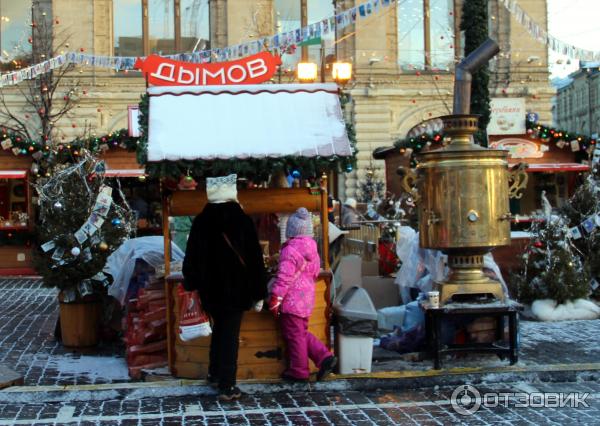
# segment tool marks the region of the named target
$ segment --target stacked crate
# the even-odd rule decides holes
[[[126,322],[126,330],[125,339],[127,360],[130,377],[137,379],[141,378],[142,370],[153,369],[167,366],[168,361],[167,356],[167,338],[166,306],[165,295],[162,281],[153,281],[143,288],[138,289],[137,296],[129,301]]]

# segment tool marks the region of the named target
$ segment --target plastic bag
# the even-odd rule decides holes
[[[185,291],[181,283],[178,287],[178,293],[180,305],[179,330],[179,336],[182,341],[187,341],[202,337],[210,336],[212,332],[208,316],[203,309],[201,305],[200,300],[196,291],[189,292]]]
[[[360,319],[354,318],[349,318],[342,316],[337,317],[338,332],[345,335],[350,336],[378,337],[378,325],[377,320]]]
[[[431,290],[433,282],[442,282],[447,274],[446,257],[441,251],[420,248],[419,243],[419,234],[411,228],[407,226],[402,226],[399,231],[400,235],[396,248],[396,252],[402,263],[401,267],[398,272],[395,283],[400,286],[401,292],[406,288],[418,288],[421,292],[426,292]]]
[[[103,272],[110,274],[113,278],[113,282],[108,290],[108,294],[118,300],[123,307],[127,301],[128,288],[134,271],[137,259],[141,259],[155,269],[164,265],[164,241],[162,236],[150,236],[146,237],[134,238],[126,241],[114,252],[108,258],[105,266]],[[172,242],[171,249],[172,262],[183,261],[185,253]]]

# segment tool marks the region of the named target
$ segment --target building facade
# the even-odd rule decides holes
[[[307,48],[308,59],[318,63],[324,79],[329,80],[328,64],[335,60],[353,62],[355,78],[344,88],[353,99],[348,113],[355,125],[358,144],[358,168],[339,179],[338,196],[343,199],[355,195],[358,185],[368,169],[373,169],[379,178],[383,178],[383,162],[373,160],[372,153],[375,148],[389,145],[436,117],[450,113],[453,84],[453,66],[463,54],[459,27],[463,0],[398,0],[336,33],[328,39]],[[152,53],[176,53],[213,47],[223,47],[300,27],[303,22],[316,22],[361,3],[361,0],[35,0],[33,6],[43,8],[54,23],[55,51],[80,51],[96,55],[141,56]],[[549,83],[547,48],[533,39],[497,0],[489,0],[490,35],[500,43],[502,53],[492,64],[491,93],[493,97],[525,97],[528,110],[538,113],[542,122],[551,122],[551,101],[554,91]],[[83,130],[100,135],[125,127],[127,123],[127,105],[137,104],[146,84],[138,72],[124,72],[85,66],[75,70],[67,82],[77,81],[85,93],[80,95],[76,106],[56,124],[55,141],[68,140],[82,135]],[[547,26],[546,0],[520,0],[520,4],[539,25]],[[283,57],[284,68],[277,81],[294,81],[293,70],[302,55],[299,48],[297,53]],[[18,90],[6,92],[5,98],[9,106],[17,107],[21,101]]]
[[[600,63],[582,63],[579,70],[573,73],[569,77],[569,82],[558,89],[555,105],[555,123],[558,127],[590,136],[596,134],[600,134]]]

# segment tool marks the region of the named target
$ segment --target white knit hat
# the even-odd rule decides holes
[[[206,178],[206,190],[208,201],[208,203],[214,203],[237,202],[237,174],[232,174],[227,176],[212,178]]]
[[[345,201],[344,205],[348,206],[354,209],[358,208],[357,207],[357,201],[353,198],[349,198]]]

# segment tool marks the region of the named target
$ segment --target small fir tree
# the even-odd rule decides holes
[[[590,174],[580,186],[578,186],[570,200],[561,208],[561,212],[567,217],[570,229],[584,224],[580,232],[581,238],[572,240],[580,255],[583,263],[592,280],[600,283],[600,227],[598,227],[597,220],[600,216],[600,183],[596,174]],[[595,290],[600,293],[600,288],[596,286]]]
[[[50,178],[39,180],[35,186],[39,199],[38,238],[40,245],[35,254],[36,269],[42,275],[45,285],[58,288],[63,291],[63,300],[70,301],[93,293],[101,288],[100,283],[105,280],[100,273],[105,265],[107,257],[127,239],[132,235],[134,222],[132,212],[120,191],[108,185],[104,178],[104,163],[84,151],[81,160],[74,164],[65,164],[57,165]]]
[[[384,198],[377,204],[377,212],[381,218],[390,221],[382,224],[381,236],[384,240],[391,241],[395,241],[397,232],[403,221],[405,220],[406,212],[402,207],[401,199],[388,192]]]
[[[376,178],[373,169],[369,168],[366,172],[366,179],[359,184],[358,201],[364,203],[371,203],[371,202],[383,199],[384,195],[385,187],[385,183],[380,180]]]
[[[567,301],[586,297],[589,292],[589,276],[581,260],[573,243],[567,220],[563,215],[549,215],[542,221],[533,223],[531,230],[531,239],[526,252],[523,256],[524,266],[523,272],[515,277],[518,290],[518,300],[527,303],[542,299],[551,299],[561,304]]]

